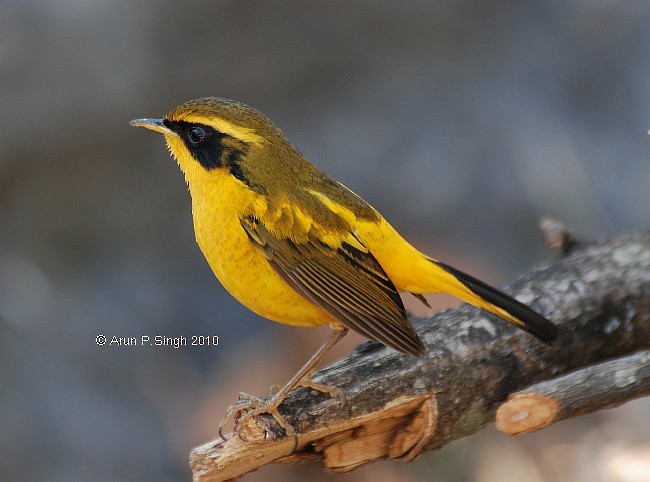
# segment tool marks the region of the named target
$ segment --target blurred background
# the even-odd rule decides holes
[[[135,117],[160,117],[181,102],[208,94],[233,98],[257,107],[277,123],[308,159],[365,198],[420,249],[500,286],[533,266],[554,261],[536,226],[543,214],[559,218],[582,237],[598,238],[647,229],[650,194],[650,3],[643,0],[514,1],[510,0],[362,1],[214,1],[2,0],[0,4],[0,471],[3,480],[86,481],[189,481],[188,455],[192,447],[216,437],[218,422],[240,391],[265,395],[272,384],[283,384],[321,343],[328,331],[283,327],[255,316],[229,297],[212,274],[194,241],[188,191],[160,136],[127,125]],[[244,480],[439,481],[647,481],[650,456],[650,402],[642,399],[616,409],[562,423],[536,434],[510,439],[491,428],[422,457],[414,465],[385,461],[332,480],[318,464],[267,467]],[[97,346],[95,336],[117,337],[218,335],[218,347]],[[362,339],[350,336],[330,359],[342,356]],[[456,304],[450,298],[428,297],[437,309]]]

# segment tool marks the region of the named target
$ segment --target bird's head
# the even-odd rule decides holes
[[[263,190],[270,179],[277,178],[279,174],[290,175],[304,160],[297,150],[275,125],[260,112],[244,104],[235,101],[213,97],[191,100],[175,108],[162,119],[136,119],[129,123],[134,126],[143,127],[163,134],[171,153],[177,160],[191,189],[198,184],[205,185],[218,178],[215,174],[227,172],[255,191]]]

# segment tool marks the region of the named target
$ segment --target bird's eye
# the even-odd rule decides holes
[[[205,137],[205,133],[204,129],[198,126],[193,126],[189,129],[188,134],[189,139],[193,144],[197,144],[203,141]]]

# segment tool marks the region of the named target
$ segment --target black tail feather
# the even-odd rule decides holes
[[[547,319],[524,304],[487,284],[465,273],[437,261],[433,262],[452,275],[474,293],[482,298],[486,301],[504,310],[517,319],[521,321],[522,325],[516,325],[532,334],[545,343],[550,344],[556,340],[558,335],[557,327]]]

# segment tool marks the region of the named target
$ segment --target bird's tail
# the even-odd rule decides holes
[[[425,257],[439,269],[435,270],[436,283],[439,287],[436,291],[444,291],[464,301],[486,310],[496,315],[518,327],[532,334],[545,343],[550,344],[557,338],[557,327],[548,320],[527,306],[512,297],[465,273],[431,258]]]
[[[399,292],[408,292],[418,295],[429,293],[444,292],[496,315],[518,327],[532,334],[544,342],[549,344],[557,338],[557,327],[545,318],[527,306],[502,292],[471,276],[425,255],[411,245],[399,235],[383,218],[380,222],[357,222],[355,232],[361,241],[379,262],[384,270]]]

